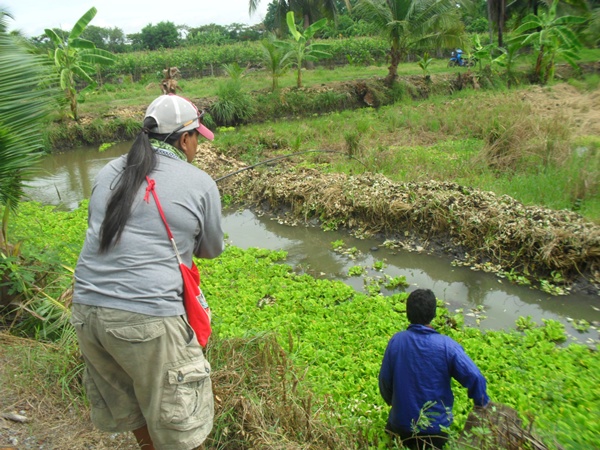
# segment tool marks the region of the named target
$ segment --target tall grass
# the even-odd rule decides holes
[[[63,327],[62,333],[64,339],[51,343],[19,337],[5,333],[0,333],[0,342],[13,364],[4,365],[0,379],[4,383],[12,385],[13,389],[28,392],[31,397],[44,397],[48,396],[61,397],[65,402],[75,404],[79,402],[83,393],[81,386],[82,365],[79,359],[74,330],[69,327]]]
[[[511,196],[528,205],[544,205],[557,209],[573,210],[597,222],[600,221],[599,175],[600,171],[600,150],[596,147],[578,147],[570,151],[570,157],[560,165],[554,164],[499,177],[489,172],[483,172],[475,178],[475,182],[480,188]]]
[[[228,126],[235,125],[246,122],[255,113],[255,102],[246,92],[241,91],[241,86],[238,80],[228,80],[220,83],[217,89],[217,99],[211,108],[211,115],[214,120],[223,125]]]

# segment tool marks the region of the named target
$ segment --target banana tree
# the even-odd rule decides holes
[[[329,46],[329,44],[319,43],[310,43],[310,41],[318,31],[322,29],[327,23],[327,19],[325,18],[313,23],[302,32],[296,26],[294,18],[294,12],[290,11],[286,14],[286,19],[289,30],[296,42],[291,51],[297,67],[297,88],[302,87],[302,65],[304,61],[315,61],[320,57],[327,57],[331,54],[325,51]]]
[[[523,24],[516,29],[514,33],[520,41],[520,46],[532,45],[538,52],[534,68],[533,81],[544,84],[553,79],[556,58],[561,57],[574,68],[578,69],[579,51],[582,45],[576,33],[571,27],[583,24],[589,19],[583,17],[570,15],[557,17],[558,0],[554,0],[548,11],[535,15],[531,14],[526,17]]]
[[[78,121],[78,103],[77,81],[82,81],[88,85],[81,93],[95,88],[96,83],[92,76],[95,72],[97,65],[108,65],[115,61],[114,55],[107,51],[97,48],[93,42],[79,37],[97,13],[96,7],[91,7],[76,23],[65,41],[52,29],[45,29],[45,34],[51,39],[54,49],[49,52],[58,74],[60,87],[66,94],[66,98],[70,105],[71,114],[74,120]]]

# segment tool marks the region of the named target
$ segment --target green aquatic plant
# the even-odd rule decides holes
[[[386,266],[385,262],[383,261],[375,261],[373,264],[373,269],[377,271],[382,271]]]
[[[333,249],[336,250],[342,249],[345,245],[344,241],[340,239],[332,242],[331,243]]]
[[[405,276],[391,277],[387,275],[385,276],[386,280],[384,284],[385,288],[391,290],[403,287],[408,287],[409,285]]]
[[[564,342],[566,339],[565,329],[564,325],[557,321],[549,319],[542,319],[544,324],[543,329],[544,334],[549,341],[554,342]]]
[[[573,325],[576,330],[580,332],[586,332],[590,329],[591,325],[588,321],[584,319],[580,319],[573,322]]]
[[[526,330],[535,328],[537,326],[536,322],[533,321],[531,316],[527,315],[529,316],[523,317],[524,316],[519,317],[515,323],[517,329],[520,330]]]
[[[367,448],[377,442],[387,442],[384,431],[388,410],[378,392],[377,379],[382,357],[390,336],[408,326],[405,314],[406,292],[388,296],[364,294],[341,282],[315,278],[306,274],[298,274],[285,262],[286,253],[254,248],[245,250],[228,245],[223,255],[213,260],[197,260],[202,274],[202,286],[213,310],[213,331],[219,339],[257,338],[266,332],[272,333],[303,376],[302,383],[314,393],[313,404],[316,408],[327,398],[335,412],[323,418],[352,431],[353,435],[370,436],[370,440],[358,448]],[[568,449],[593,448],[600,433],[600,423],[588,419],[600,415],[600,396],[596,380],[600,378],[600,358],[586,345],[574,344],[558,346],[565,338],[564,327],[559,322],[547,320],[542,326],[535,326],[527,317],[520,322],[528,327],[522,331],[486,331],[463,326],[461,314],[451,314],[440,304],[433,325],[441,332],[450,336],[462,345],[487,378],[489,394],[494,400],[514,407],[523,418],[533,415],[538,435],[548,442],[556,442]],[[13,220],[11,230],[16,237],[25,241],[28,253],[39,254],[41,248],[55,248],[65,265],[73,265],[84,238],[86,226],[86,204],[69,214],[25,202],[22,213]],[[472,405],[464,390],[456,390],[454,409],[455,422],[449,431],[455,435],[464,423]],[[260,299],[277,299],[266,307],[261,307]]]
[[[351,276],[361,276],[365,274],[366,273],[366,269],[364,267],[360,266],[352,266],[348,271],[348,275]]]

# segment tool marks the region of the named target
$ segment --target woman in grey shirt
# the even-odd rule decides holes
[[[202,258],[215,258],[224,250],[219,191],[213,179],[191,163],[196,153],[199,135],[212,141],[213,133],[201,124],[201,114],[189,100],[175,95],[162,95],[147,108],[142,130],[127,154],[107,164],[96,177],[89,204],[88,228],[84,245],[76,267],[72,320],[86,364],[84,383],[91,406],[92,422],[100,429],[111,432],[133,431],[140,446],[146,449],[192,449],[200,446],[212,429],[213,401],[209,364],[186,317],[182,299],[183,282],[177,259],[151,191],[155,190],[183,262],[190,267],[193,255]]]

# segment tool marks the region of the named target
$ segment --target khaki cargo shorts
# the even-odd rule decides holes
[[[202,444],[212,429],[214,410],[212,387],[210,376],[211,366],[206,359],[192,329],[184,316],[166,317],[157,317],[113,309],[73,304],[71,322],[76,330],[79,343],[86,365],[84,376],[84,385],[91,408],[91,418],[94,425],[103,431],[114,432],[132,431],[147,424],[155,448],[162,450],[186,450],[195,448]]]

